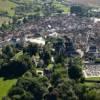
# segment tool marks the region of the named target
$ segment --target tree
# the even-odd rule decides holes
[[[8,62],[6,63],[8,64],[4,64],[1,69],[0,71],[0,75],[6,78],[14,78],[18,77],[22,75],[28,70],[32,68],[32,62],[29,56],[24,54],[25,55],[21,55],[18,59],[13,59]]]
[[[41,82],[43,81],[40,81],[39,77],[29,78],[27,78],[23,77],[19,79],[15,87],[13,87],[10,91],[8,95],[11,99],[17,95],[19,95],[20,99],[17,100],[22,100],[22,97],[24,100],[28,100],[26,99],[31,100],[43,100],[43,94],[44,94],[46,90],[45,85]],[[23,92],[24,90],[24,94]]]
[[[17,100],[15,99],[20,100],[35,100],[33,95],[29,92],[25,91],[23,88],[15,86],[16,87],[14,87],[10,90],[8,96],[11,97],[9,98],[13,100],[13,99]]]
[[[71,82],[69,81],[65,81],[61,83],[57,86],[57,87],[60,99],[63,100],[78,100],[78,99],[77,95],[76,95]]]
[[[82,76],[82,65],[80,59],[77,59],[77,58],[72,61],[71,59],[69,63],[68,74],[71,79],[77,80],[81,78]]]
[[[94,89],[89,90],[86,97],[88,100],[99,100],[100,98],[100,94],[99,96],[100,92],[100,88],[99,90],[94,88]]]
[[[48,89],[49,93],[44,96],[44,100],[58,100],[58,92],[52,87],[51,87]]]
[[[35,55],[36,55],[36,54],[38,51],[38,45],[36,44],[29,43],[31,44],[27,45],[29,46],[23,49],[25,50],[22,50],[30,55],[30,56]]]
[[[61,82],[64,80],[67,80],[68,76],[67,78],[67,68],[66,70],[62,64],[58,64],[54,66],[52,75],[51,76],[51,83],[55,86],[56,86]]]
[[[75,5],[71,7],[71,13],[73,13],[77,15],[82,16],[83,15],[83,11],[81,6],[77,5],[79,6],[75,6]]]
[[[61,78],[61,73],[57,72],[54,72],[51,77],[51,83],[55,86],[60,82]]]
[[[13,19],[13,24],[16,24],[18,19],[16,16],[13,16],[12,21]]]
[[[25,16],[23,19],[23,23],[29,22],[28,21],[28,20]]]
[[[55,60],[56,63],[62,63],[63,64],[64,63],[64,59],[65,59],[63,55],[56,55]]]
[[[10,97],[13,95],[20,95],[17,97],[21,98],[21,97],[24,93],[24,92],[23,88],[17,87],[18,86],[14,87],[10,90],[10,91],[8,95]],[[12,99],[14,99],[13,97]]]
[[[1,27],[1,31],[2,29],[3,31],[7,29],[8,29],[8,25],[5,23],[3,23]]]
[[[3,55],[4,54],[9,58],[13,57],[15,53],[14,52],[14,48],[9,45],[5,46],[2,50]]]
[[[25,91],[24,95],[20,98],[23,100],[35,100],[34,96],[29,92]]]
[[[40,54],[40,58],[43,59],[44,62],[46,66],[50,63],[51,59],[51,53],[48,51],[44,49],[43,51],[44,52]]]

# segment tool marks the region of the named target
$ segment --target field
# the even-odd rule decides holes
[[[33,2],[35,1],[33,0],[34,1],[30,0],[17,0],[19,1],[15,0],[0,0],[0,15],[5,13],[7,14],[7,16],[5,15],[1,16],[3,17],[0,16],[0,25],[3,23],[8,23],[10,21],[11,23],[11,19],[8,17],[11,17],[15,15],[15,9],[16,7],[21,5],[22,4],[27,4],[25,5],[29,4],[28,5],[32,3]],[[62,4],[60,4],[62,3],[55,0],[53,1],[53,5],[56,7],[54,8],[57,8],[64,11],[63,13],[65,14],[65,13],[69,12],[69,8]],[[33,14],[33,12],[27,12],[29,13],[23,12],[22,13],[22,14],[27,15]],[[39,14],[43,15],[42,12],[42,10],[40,11],[41,13]]]
[[[9,17],[10,16],[13,16],[14,14],[14,9],[16,6],[16,4],[7,0],[0,0],[0,12],[8,12]]]
[[[100,81],[100,77],[89,77],[91,78],[86,78],[86,80],[89,80]]]
[[[95,82],[87,82],[90,81],[100,81],[100,77],[92,77],[88,78],[85,78],[85,82],[84,85],[88,87],[94,87],[98,84]]]
[[[0,100],[2,100],[2,97],[7,95],[8,92],[11,88],[16,82],[17,80],[16,79],[10,80],[3,80],[3,78],[0,78]]]
[[[63,13],[65,14],[70,11],[69,7],[68,7],[64,5],[59,2],[55,1],[54,4],[55,7],[60,9],[64,11]]]
[[[7,17],[0,17],[0,27],[2,23],[5,23],[12,22],[12,19]]]
[[[0,0],[0,14],[6,12],[8,13],[8,16],[13,16],[15,13],[14,9],[16,6],[16,4],[7,0]],[[7,17],[3,16],[4,17],[0,17],[0,24],[9,22],[10,21],[12,20]]]

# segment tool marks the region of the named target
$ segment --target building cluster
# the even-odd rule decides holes
[[[84,75],[86,78],[91,77],[100,77],[100,64],[94,64],[88,63],[87,65],[86,63],[85,70],[83,70]]]
[[[54,37],[52,38],[62,37],[66,36],[67,37],[70,39],[69,42],[65,43],[67,52],[66,50],[68,56],[72,55],[76,55],[79,54],[84,60],[89,62],[90,63],[95,63],[94,59],[99,58],[100,58],[100,21],[99,19],[86,17],[79,17],[73,14],[66,14],[68,15],[63,15],[47,17],[48,18],[42,18],[35,22],[36,21],[30,21],[25,24],[21,25],[18,26],[17,29],[11,32],[4,32],[3,35],[1,31],[0,41],[0,45],[1,49],[4,45],[11,44],[16,45],[17,43],[21,43],[25,45],[26,43],[30,43],[29,42],[38,44],[44,46],[46,43],[45,39],[48,37]],[[86,65],[86,71],[87,75],[91,75],[87,73],[89,72],[93,72],[91,71],[93,68],[93,71],[98,69],[94,66],[88,65],[88,68]],[[63,46],[61,46],[61,50],[63,50]],[[100,68],[100,66],[97,67],[99,68]],[[88,69],[89,67],[89,71]],[[94,72],[93,73],[94,75]]]

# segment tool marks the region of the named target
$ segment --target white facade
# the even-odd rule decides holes
[[[100,18],[97,18],[95,17],[90,19],[94,21],[94,23],[100,22]]]
[[[31,38],[25,37],[25,42],[29,42],[34,43],[41,45],[45,45],[45,39],[41,38],[43,37],[33,38],[34,37]]]
[[[56,32],[51,33],[53,34],[49,34],[50,37],[58,37],[58,33]]]

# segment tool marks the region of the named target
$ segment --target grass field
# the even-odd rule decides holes
[[[23,52],[21,51],[15,55],[14,58],[15,59],[19,59],[22,54],[23,56]]]
[[[18,5],[25,3],[25,4],[29,4],[33,2],[33,0],[0,0],[0,14],[6,12],[7,12],[7,15],[11,17],[15,15],[15,10],[16,6],[20,6]],[[53,5],[56,7],[54,8],[60,8],[58,9],[65,11],[62,13],[67,14],[65,13],[69,12],[70,8],[69,10],[69,7],[66,6],[62,4],[62,3],[55,0],[53,1]],[[0,25],[3,23],[8,23],[9,21],[12,22],[10,18],[9,20],[9,18],[4,16],[2,18],[0,15]],[[24,11],[23,13],[24,15],[28,15],[33,14],[33,12],[29,12],[24,14]],[[41,13],[39,14],[43,15],[42,12],[42,11],[40,11]]]
[[[3,80],[3,78],[0,78],[0,100],[2,100],[2,97],[7,95],[7,94],[13,85],[15,85],[17,80],[16,79],[10,80]]]
[[[69,12],[70,10],[70,8],[64,5],[57,1],[55,1],[54,4],[55,7],[60,9],[64,11],[63,13],[65,14]]]
[[[88,87],[95,87],[96,85],[96,83],[90,82],[86,82],[82,85],[84,85]]]
[[[8,13],[9,16],[13,16],[15,12],[14,11],[15,6],[16,8],[16,4],[12,2],[11,2],[8,0],[0,0],[0,12],[6,12],[4,11],[8,12]]]
[[[86,78],[86,80],[91,80],[98,81],[99,80],[100,82],[100,77],[89,77],[91,78]]]
[[[11,2],[8,0],[0,0],[0,13],[7,12],[8,14],[8,16],[13,16],[15,14],[15,10],[14,9],[16,6],[16,4],[12,2]],[[7,17],[0,17],[0,24],[9,22],[10,21],[12,20]]]
[[[4,23],[8,24],[8,22],[12,22],[12,19],[11,19],[7,17],[0,17],[0,25],[1,27],[2,23]]]
[[[92,77],[84,79],[86,80],[86,81],[84,84],[85,86],[90,87],[95,87],[96,86],[96,82],[88,82],[87,81],[87,80],[90,81],[88,80],[93,81],[100,81],[100,77]]]

